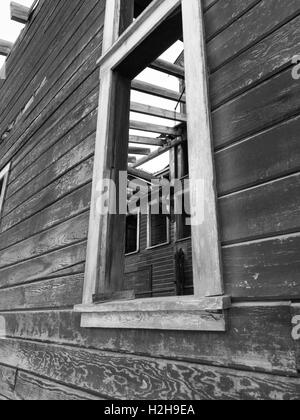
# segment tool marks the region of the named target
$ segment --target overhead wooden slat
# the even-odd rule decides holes
[[[10,6],[11,20],[18,22],[22,24],[26,24],[28,22],[30,14],[31,8],[25,6],[19,3],[11,1]]]
[[[181,93],[155,85],[141,81],[137,80],[133,80],[131,85],[132,89],[137,91],[166,99],[172,100],[177,102],[178,101],[185,103],[186,99],[185,95],[181,95]]]
[[[145,171],[131,167],[129,167],[128,170],[128,175],[130,175],[138,178],[143,179],[149,182],[153,182],[151,181],[157,178],[157,177]]]
[[[142,156],[149,155],[151,153],[151,149],[146,148],[134,147],[130,146],[129,149],[129,154],[138,155],[144,155]]]
[[[2,67],[0,69],[0,83],[2,82],[3,84],[3,82],[6,78],[6,63],[4,63]]]
[[[0,39],[0,55],[4,56],[8,56],[12,49],[13,45],[14,44],[9,41],[5,41],[7,40]]]
[[[138,144],[149,145],[161,147],[163,145],[163,141],[157,138],[153,138],[140,136],[129,136],[129,143]]]
[[[131,164],[135,164],[137,162],[137,158],[133,156],[129,156],[128,159],[128,163]]]
[[[184,68],[180,66],[161,59],[156,59],[149,67],[152,69],[157,70],[159,71],[178,78],[183,79],[185,78],[185,73]]]
[[[148,123],[137,121],[130,120],[130,129],[142,131],[147,132],[159,133],[167,135],[176,136],[180,135],[181,131],[178,127],[173,127],[175,128],[165,126]]]
[[[151,106],[134,102],[132,102],[131,105],[131,111],[137,113],[153,116],[165,119],[178,121],[181,122],[186,122],[187,118],[185,114],[179,113],[175,111],[166,110],[161,108]]]
[[[183,139],[185,138],[179,137],[178,138],[173,141],[172,141],[167,145],[162,147],[150,154],[146,157],[141,159],[134,164],[133,168],[137,168],[144,164],[145,164],[158,157],[165,153],[171,149],[181,144],[185,141],[187,140]]]

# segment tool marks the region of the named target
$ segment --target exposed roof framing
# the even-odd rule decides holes
[[[31,8],[25,6],[19,3],[11,1],[10,6],[11,20],[18,22],[22,24],[26,24],[28,21],[30,16],[31,10]]]

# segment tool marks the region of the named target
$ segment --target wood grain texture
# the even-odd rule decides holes
[[[14,397],[14,391],[16,379],[17,371],[15,368],[11,368],[3,365],[0,365],[0,393],[4,398],[13,399]]]
[[[228,243],[279,235],[291,232],[298,232],[300,227],[299,225],[300,217],[300,179],[299,172],[290,176],[264,184],[263,185],[245,190],[239,193],[235,193],[224,197],[219,200],[221,224],[222,228],[222,241]]]
[[[298,303],[296,304],[292,304],[291,308],[292,324],[293,330],[293,334],[292,334],[295,346],[296,352],[296,362],[298,371],[300,371],[300,336],[299,332],[300,316],[300,304]]]
[[[0,297],[0,311],[14,310],[23,309],[40,309],[55,308],[70,307],[81,303],[83,286],[83,274],[74,274],[76,275],[65,276],[33,283],[28,285],[1,290]]]
[[[215,157],[219,195],[224,195],[231,192],[256,185],[299,171],[300,167],[300,144],[298,140],[298,134],[300,127],[300,117],[298,116],[272,127],[254,136],[249,137],[245,141],[239,142],[233,146],[222,150],[216,153]],[[289,141],[282,141],[285,137]]]
[[[83,347],[109,351],[143,355],[159,358],[170,358],[174,360],[215,365],[284,375],[294,375],[296,370],[295,348],[292,339],[291,313],[289,305],[271,305],[246,304],[234,305],[229,311],[228,318],[230,322],[227,334],[198,332],[187,333],[183,331],[171,332],[126,330],[85,329],[80,327],[81,315],[70,311],[53,311],[6,313],[1,313],[5,320],[7,333],[9,337],[25,340],[35,340]],[[44,299],[40,293],[36,298],[36,305],[43,305]],[[276,343],[276,352],[274,352],[274,343]]]
[[[68,387],[55,382],[20,371],[17,376],[16,385],[14,393],[15,397],[19,400],[28,400],[51,401],[64,401],[77,400],[82,401],[97,400],[101,400],[101,397]]]
[[[249,299],[298,299],[300,295],[300,291],[298,278],[299,270],[299,252],[300,238],[298,233],[296,234],[244,243],[244,244],[230,246],[223,248],[224,270],[224,280],[226,293],[234,297]]]
[[[162,359],[158,360],[147,358],[80,349],[62,346],[51,346],[39,343],[13,340],[5,340],[0,349],[0,362],[5,358],[8,364],[17,364],[22,370],[33,371],[40,375],[47,375],[51,380],[55,380],[67,385],[79,386],[89,391],[97,392],[105,396],[122,399],[170,399],[195,399],[199,400],[208,399],[219,399],[234,400],[238,399],[251,400],[299,400],[300,385],[299,378],[286,378],[270,375],[236,371],[228,369],[204,366],[187,363],[176,363]],[[42,357],[45,363],[39,363]],[[114,376],[114,381],[110,380]]]
[[[95,63],[101,54],[104,13],[104,1],[55,0],[41,1],[7,60],[7,79],[1,86],[0,123],[0,167],[13,160],[0,236],[0,311],[5,320],[9,340],[1,340],[0,399],[27,399],[33,396],[37,399],[89,399],[102,394],[107,397],[166,398],[299,399],[300,352],[298,342],[292,340],[292,318],[299,312],[283,302],[276,306],[273,301],[299,301],[300,248],[298,204],[299,142],[299,84],[291,78],[290,58],[297,52],[299,33],[299,1],[284,2],[277,0],[204,0],[208,58],[211,72],[210,81],[218,191],[222,218],[223,258],[225,289],[237,302],[255,301],[235,304],[229,311],[230,328],[227,334],[145,331],[92,330],[80,328],[80,316],[67,308],[81,301],[86,247],[85,219],[90,203],[93,148],[87,145],[96,125],[98,78]],[[148,255],[143,252],[128,259],[125,272],[130,273],[132,268],[152,265],[154,297],[175,294],[173,248],[162,248]],[[147,239],[144,227],[141,232],[141,243]],[[128,387],[124,389],[123,378],[129,378]],[[182,245],[188,254],[191,244]],[[134,139],[141,144],[146,140]]]
[[[232,9],[233,3],[239,3],[235,0],[225,0],[216,5],[215,9],[223,9],[223,13],[227,9],[227,13],[229,12],[238,14],[241,10],[246,13],[234,22],[208,43],[208,60],[212,71],[223,65],[254,45],[259,43],[260,40],[266,37],[294,17],[300,12],[299,3],[295,0],[289,0],[288,7],[279,0],[271,0],[271,4],[268,0],[257,2],[242,1]],[[216,10],[212,10],[209,12],[220,19],[223,17],[221,13],[219,16]],[[265,45],[270,46],[269,42],[265,40]],[[252,6],[247,12],[247,6]],[[295,21],[294,25],[295,31],[297,25]],[[211,23],[208,19],[207,26]],[[277,57],[279,63],[281,58]],[[260,56],[256,55],[256,59]]]

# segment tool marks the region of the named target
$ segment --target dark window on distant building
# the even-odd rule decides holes
[[[190,192],[188,186],[187,180],[189,179],[188,151],[188,142],[184,142],[182,145],[178,146],[176,151],[177,161],[177,178],[181,180],[183,188],[185,187],[184,194],[176,199],[182,200],[181,207],[183,211],[181,215],[176,215],[176,239],[179,240],[186,239],[191,237],[190,214]]]
[[[148,248],[150,248],[166,244],[169,242],[169,220],[167,216],[163,214],[153,215],[155,214],[149,214],[148,219]]]
[[[139,215],[128,215],[126,219],[126,240],[125,251],[127,255],[138,252],[139,250]]]

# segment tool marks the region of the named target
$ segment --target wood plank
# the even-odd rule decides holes
[[[0,394],[9,399],[14,399],[14,392],[16,377],[16,369],[2,365],[0,365]],[[3,342],[3,339],[0,341]]]
[[[185,114],[179,113],[175,111],[174,112],[160,108],[147,105],[133,102],[131,102],[131,104],[130,108],[132,112],[153,116],[160,118],[177,121],[180,122],[186,122],[187,118]]]
[[[9,213],[39,192],[47,187],[53,182],[62,177],[75,167],[93,156],[94,151],[95,133],[93,133],[76,146],[66,154],[54,161],[52,165],[51,165],[39,175],[35,177],[30,181],[26,183],[26,178],[23,178],[24,183],[22,188],[15,192],[14,192],[12,196],[6,199],[4,215]],[[12,187],[9,192],[13,192]],[[39,170],[43,170],[42,166]]]
[[[59,200],[38,213],[30,217],[16,226],[1,234],[0,249],[1,251],[17,243],[25,240],[55,226],[68,220],[69,219],[89,210],[91,195],[91,185],[87,184]]]
[[[224,0],[220,2],[218,1],[210,0],[210,7],[205,13],[205,22],[206,34],[208,41],[215,36],[219,34],[232,25],[235,21],[239,21],[242,15],[243,15],[261,0]]]
[[[184,68],[178,65],[172,63],[165,60],[159,59],[150,64],[150,68],[167,74],[184,80],[185,76]]]
[[[111,44],[109,50],[104,50],[102,56],[98,61],[98,65],[107,69],[114,69],[119,65],[145,40],[180,6],[180,0],[166,0],[163,4],[158,0],[153,0],[143,14],[138,17],[131,25],[126,32],[122,34],[114,44]]]
[[[261,82],[268,78],[272,75],[290,66],[292,57],[298,54],[297,46],[300,41],[300,17],[297,17],[274,32],[269,36],[233,60],[211,76],[211,98],[213,107],[216,108],[226,101]],[[287,14],[289,19],[293,14],[293,7],[285,8],[282,3],[275,1],[281,10],[277,10],[280,15]],[[269,2],[264,2],[265,12],[263,13],[269,17]],[[299,4],[295,1],[293,5],[297,5],[298,11],[300,12]],[[265,27],[266,16],[262,24]],[[273,18],[271,20],[273,25]]]
[[[140,136],[129,136],[129,143],[138,144],[150,145],[155,146],[161,146],[163,145],[163,141],[157,138],[153,138]]]
[[[105,203],[111,204],[115,198],[109,188],[109,198],[99,195],[99,183],[104,187],[104,180],[109,179],[119,185],[119,172],[127,169],[129,119],[130,109],[130,80],[117,73],[113,74],[110,67],[107,71],[101,69],[100,74],[99,99],[99,108],[101,112],[98,116],[96,136],[95,159],[92,182],[92,194],[89,227],[86,259],[85,278],[83,294],[83,303],[92,303],[94,294],[101,295],[110,294],[124,290],[123,284],[125,237],[125,216],[120,214],[113,215],[99,209],[105,209]],[[121,4],[119,0],[114,0],[106,9],[104,31],[103,36],[105,40],[101,54],[105,54],[115,42],[121,32],[121,24],[127,26],[133,22],[134,2],[130,2],[131,13],[123,14],[124,21],[121,22]],[[113,112],[117,102],[119,113]],[[106,241],[109,236],[111,241]],[[118,137],[118,142],[114,141]]]
[[[181,93],[155,85],[137,80],[133,80],[131,86],[133,90],[162,98],[175,101],[177,102],[179,101],[183,103],[185,103],[186,99],[185,95],[181,95]]]
[[[39,234],[19,243],[0,252],[0,272],[4,267],[8,267],[13,265],[36,257],[73,244],[74,243],[83,241],[87,239],[88,223],[88,213],[83,213],[76,217],[68,220],[43,233]],[[36,246],[37,242],[40,246]]]
[[[9,214],[3,217],[2,222],[2,228],[4,232],[22,221],[45,209],[56,201],[62,198],[76,189],[90,182],[92,178],[93,157],[82,163],[48,186],[43,190],[31,197]]]
[[[223,243],[230,243],[279,235],[299,231],[300,213],[300,173],[296,174],[236,193],[225,196],[219,200],[220,214],[221,235]]]
[[[219,195],[223,195],[240,189],[249,187],[294,173],[300,170],[300,144],[298,140],[298,135],[300,128],[300,116],[296,117],[272,127],[230,147],[217,152],[215,156]]]
[[[129,153],[131,154],[140,155],[144,156],[149,154],[151,153],[151,149],[130,146],[129,149]]]
[[[85,261],[86,253],[86,242],[82,242],[62,249],[57,250],[47,254],[22,262],[17,265],[1,270],[1,276],[0,287],[6,287],[49,278],[50,277],[57,276],[61,271]]]
[[[62,157],[67,155],[73,156],[72,149],[81,150],[81,155],[84,148],[82,142],[88,143],[87,138],[95,133],[97,110],[94,110],[81,120],[63,137],[56,141],[58,137],[54,135],[47,141],[39,143],[30,154],[31,157],[29,167],[27,159],[27,165],[21,161],[17,163],[13,162],[13,167],[11,173],[10,182],[7,191],[7,200],[14,194],[24,187],[34,179],[38,178],[42,179],[40,174],[48,170],[49,167],[55,168],[58,161],[64,163],[64,159]],[[63,164],[61,170],[67,166]],[[94,144],[91,149],[92,151],[94,148]],[[77,161],[72,159],[74,163]],[[57,169],[53,171],[57,173]]]
[[[273,373],[281,375],[294,375],[296,370],[294,344],[291,335],[292,329],[290,308],[288,304],[277,306],[271,303],[262,305],[253,303],[249,304],[233,305],[228,314],[231,326],[227,334],[213,333],[196,333],[190,332],[187,340],[187,333],[183,331],[161,333],[153,330],[144,331],[128,330],[87,330],[80,327],[80,315],[70,311],[55,312],[47,311],[38,313],[32,312],[0,313],[5,318],[8,336],[25,340],[37,340],[59,344],[62,343],[101,350],[106,349],[113,352],[128,353],[158,358],[170,358],[174,360],[191,362],[258,371]],[[276,343],[278,357],[274,357],[274,343]]]
[[[106,303],[99,305],[79,305],[75,307],[75,311],[82,313],[81,326],[85,328],[115,328],[130,329],[134,328],[138,329],[190,331],[214,331],[223,332],[227,330],[227,319],[224,311],[230,307],[230,298],[226,297],[197,299],[189,296],[180,298],[176,297],[168,298],[137,299],[132,301],[118,301]]]
[[[286,300],[298,299],[300,292],[300,288],[298,277],[300,266],[299,259],[300,239],[299,234],[294,234],[250,242],[244,244],[225,247],[223,249],[225,293],[237,298],[254,299],[252,300],[263,299],[288,299]]]
[[[55,346],[34,342],[26,342],[15,340],[4,340],[3,344],[0,349],[0,361],[6,360],[9,364],[18,364],[19,368],[28,372],[34,372],[38,375],[46,376],[51,380],[58,381],[66,385],[84,388],[88,391],[97,392],[104,396],[112,398],[143,399],[165,399],[172,400],[180,398],[188,400],[217,399],[234,400],[238,399],[261,400],[298,400],[300,389],[299,378],[291,378],[219,368],[180,362],[174,363],[168,360],[160,359],[161,360],[97,351],[85,350],[62,346]],[[119,377],[120,375],[127,380],[127,387],[124,391],[124,382],[111,381],[112,376]],[[156,378],[153,384],[153,371]],[[44,363],[40,363],[42,356]]]
[[[132,167],[137,168],[143,165],[160,156],[170,150],[186,141],[184,138],[180,137],[170,142],[165,146],[163,146],[157,150],[151,153],[147,156],[146,157],[139,160],[138,161],[138,162]]]
[[[284,7],[284,4],[278,0],[272,0],[272,19],[270,19],[270,5],[268,0],[264,0],[260,2],[254,1],[242,1],[240,5],[236,5],[237,1],[230,1],[226,0],[223,4],[216,5],[207,16],[207,26],[213,26],[213,17],[217,20],[218,13],[220,20],[225,11],[221,12],[222,6],[228,9],[227,13],[239,13],[240,10],[246,13],[212,39],[208,44],[208,61],[212,72],[237,56],[245,50],[249,49],[272,33],[278,28],[283,25],[297,15],[300,12],[298,0],[291,0],[288,7]],[[210,33],[214,33],[213,27]],[[223,29],[219,26],[218,24],[218,29]],[[247,31],[251,36],[247,36]],[[259,53],[257,58],[259,62]],[[216,15],[211,17],[208,15]],[[277,41],[280,42],[280,37]],[[266,60],[265,64],[268,64]],[[273,44],[272,46],[277,47]]]
[[[0,311],[34,309],[64,308],[80,304],[82,299],[83,281],[83,273],[74,275],[58,277],[53,279],[45,280],[26,285],[12,288],[2,289],[0,295]]]
[[[189,146],[188,156],[189,161],[190,196],[192,213],[191,217],[192,229],[193,259],[194,288],[196,296],[215,296],[223,294],[219,230],[217,214],[217,197],[213,156],[213,133],[211,123],[211,112],[209,96],[208,75],[208,69],[206,59],[206,45],[203,12],[203,5],[201,0],[182,0],[183,29],[184,37],[189,40],[185,46],[186,97],[188,122],[187,127]]]
[[[292,322],[292,337],[294,341],[296,350],[296,358],[297,368],[299,372],[300,370],[300,304],[298,303],[294,303],[296,304],[292,304],[291,308]]]
[[[130,123],[130,129],[135,130],[147,132],[158,133],[173,136],[179,136],[181,132],[180,128],[174,127],[164,126],[156,124],[154,124],[131,120]]]
[[[31,117],[30,120],[32,123],[34,120],[34,124],[31,130],[25,130],[24,134],[24,127],[20,128],[15,134],[16,136],[20,136],[19,140],[15,138],[11,138],[9,145],[7,145],[6,149],[11,148],[10,153],[13,153],[19,146],[19,142],[22,138],[22,142],[24,146],[25,139],[28,135],[31,137],[32,147],[34,151],[34,143],[32,137],[35,132],[37,123],[42,120],[45,121],[61,103],[61,101],[64,101],[68,95],[74,91],[74,87],[75,86],[80,90],[82,89],[77,77],[83,77],[83,81],[86,78],[88,69],[90,69],[91,63],[95,61],[97,54],[97,48],[89,57],[87,62],[78,70],[64,88],[58,89],[58,93],[55,98],[55,100],[50,101],[50,107],[41,113],[41,110],[38,106],[37,110],[38,114]],[[95,83],[94,87],[98,85],[98,78],[96,74],[98,72],[94,72],[96,76],[95,79]],[[75,103],[73,99],[70,103],[74,106]],[[75,78],[76,82],[74,86],[74,78]],[[93,104],[96,105],[97,101]],[[61,112],[59,116],[62,116]],[[3,153],[6,151],[4,149]],[[58,115],[57,121],[59,117]],[[99,43],[98,46],[99,49]]]
[[[294,115],[298,115],[300,103],[299,89],[300,89],[299,81],[295,80],[291,77],[291,69],[288,69],[240,96],[234,100],[224,105],[213,112],[212,117],[214,135],[215,147],[220,148],[259,132],[272,126]]]
[[[10,4],[10,10],[11,18],[12,20],[22,24],[26,24],[28,22],[31,8],[25,6],[22,4],[15,2],[11,1]]]
[[[18,372],[15,390],[15,395],[18,400],[51,401],[77,401],[102,400],[102,397],[87,393],[83,391],[62,385],[53,381],[20,371]]]
[[[48,47],[48,54],[56,48],[59,38],[58,34],[59,29],[62,32],[60,25],[53,25],[51,35],[46,37],[43,44],[40,41],[40,31],[43,30],[45,34],[48,27],[54,22],[51,20],[59,14],[60,16],[60,23],[63,27],[64,32],[66,29],[67,25],[64,25],[77,7],[78,7],[78,3],[76,1],[68,8],[62,6],[64,5],[58,5],[54,2],[54,9],[52,14],[48,15],[43,23],[45,23],[35,30],[37,30],[34,42],[27,44],[32,54],[25,58],[25,64],[17,61],[14,65],[11,73],[10,65],[12,67],[12,62],[8,61],[8,66],[10,77],[16,82],[7,84],[7,89],[3,97],[3,101],[8,105],[8,98],[11,97],[15,98],[20,96],[24,88],[30,81],[34,74],[32,71],[33,68],[37,70],[45,58],[44,49]],[[0,108],[2,119],[11,108],[12,107],[8,106],[4,109]],[[18,77],[16,77],[16,73],[17,71]]]
[[[135,164],[137,160],[138,159],[134,156],[129,156],[128,159],[128,164]]]
[[[8,56],[10,53],[12,49],[13,45],[12,43],[6,40],[0,39],[0,56]]]
[[[128,171],[128,174],[133,176],[139,178],[146,180],[150,182],[157,178],[153,175],[145,171],[130,167],[127,171]]]

